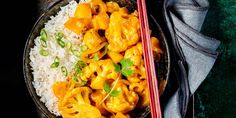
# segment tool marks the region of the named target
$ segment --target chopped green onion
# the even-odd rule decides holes
[[[59,62],[55,62],[51,64],[50,67],[51,68],[57,68],[59,66]]]
[[[73,53],[72,54],[78,57],[80,56],[80,52],[78,50],[74,49],[70,51]]]
[[[42,47],[46,48],[47,46],[46,39],[47,41],[47,34],[45,29],[41,29],[40,34],[40,42],[42,46]]]
[[[97,53],[95,54],[94,55],[94,59],[93,57],[94,61],[98,61],[99,59],[99,57]]]
[[[63,38],[64,36],[65,35],[61,32],[57,32],[59,33],[56,33],[56,39],[58,40],[59,38],[59,40]]]
[[[64,76],[67,76],[68,74],[68,72],[65,66],[63,66],[62,65],[61,70]]]
[[[81,86],[83,86],[88,82],[79,78],[83,68],[88,65],[85,64],[87,63],[82,62],[84,61],[78,60],[74,66],[73,69],[74,69],[74,73],[71,78],[74,82],[78,82]]]
[[[75,68],[75,74],[78,74],[82,72],[82,69],[80,67],[76,67],[78,68]]]
[[[65,42],[62,40],[64,36],[64,34],[60,32],[59,32],[55,34],[56,39],[59,46],[60,45],[63,49],[65,46]]]
[[[72,43],[71,42],[67,42],[66,44],[66,48],[69,49],[71,49],[72,45]]]
[[[87,81],[81,79],[75,76],[72,76],[71,78],[74,82],[78,82],[81,86],[83,86],[87,84]]]
[[[57,55],[54,60],[54,62],[59,62],[59,57]]]
[[[76,76],[72,76],[71,78],[74,82],[78,82],[78,78],[77,80]]]
[[[74,68],[75,68],[75,74],[78,74],[82,72],[82,70],[86,65],[83,61],[79,60],[76,64]]]
[[[87,84],[87,81],[80,79],[80,85],[84,86],[85,85]]]
[[[78,60],[78,63],[77,61],[76,66],[78,66],[82,68],[84,68],[86,65],[86,63],[80,60]]]
[[[45,28],[41,29],[40,34],[40,39],[46,42],[47,38],[47,33],[45,29],[43,29]]]
[[[49,54],[46,50],[42,49],[39,51],[39,54],[43,56],[47,56]]]
[[[85,45],[82,45],[80,48],[80,52],[83,52],[87,50],[89,48]]]
[[[58,67],[60,63],[59,62],[59,58],[60,57],[56,56],[53,63],[50,65],[50,68],[57,68]]]
[[[47,48],[47,45],[46,40],[44,40],[41,38],[40,37],[40,42],[42,47]]]
[[[62,48],[66,47],[65,46],[65,42],[61,40],[58,40],[57,42],[61,47]]]

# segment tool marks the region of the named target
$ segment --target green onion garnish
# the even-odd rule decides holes
[[[47,48],[47,45],[46,40],[44,40],[40,38],[40,42],[42,47]]]
[[[56,39],[62,39],[64,36],[65,35],[61,32],[57,32],[59,33],[56,33]]]
[[[50,68],[57,68],[58,67],[60,63],[59,62],[59,58],[60,57],[56,56],[53,63],[50,65]]]
[[[54,62],[59,62],[59,57],[57,55],[54,60]]]
[[[78,58],[80,56],[80,52],[78,50],[74,49],[71,50],[71,51],[73,55],[77,56]]]
[[[80,60],[75,64],[74,69],[75,67],[75,73],[76,75],[82,72],[82,70],[86,65],[87,64]]]
[[[72,76],[71,78],[74,82],[78,83],[82,86],[86,85],[87,83],[87,81],[81,79],[75,76]]]
[[[41,29],[40,34],[40,39],[46,41],[47,39],[47,34],[45,29]]]
[[[51,68],[57,68],[59,66],[59,62],[55,62],[51,64],[50,67]]]
[[[85,85],[87,84],[87,81],[80,79],[80,85],[84,86]]]
[[[39,51],[39,54],[43,56],[47,56],[49,54],[46,50],[42,49]]]
[[[67,42],[66,44],[66,48],[69,49],[71,49],[72,45],[72,43],[71,42]]]
[[[46,48],[47,46],[47,42],[46,44],[47,38],[47,34],[45,29],[41,29],[40,34],[40,42],[42,46],[42,47]]]
[[[65,45],[64,41],[60,40],[57,41],[57,42],[61,47],[62,49],[63,47],[64,49]]]
[[[61,71],[65,77],[66,76],[68,75],[68,72],[65,66],[63,66],[61,67]]]
[[[80,48],[80,52],[83,52],[87,50],[89,48],[85,45],[82,45]]]
[[[77,80],[76,76],[72,76],[71,78],[74,82],[78,82],[78,78]]]
[[[65,43],[62,39],[64,38],[64,34],[60,32],[59,32],[55,34],[56,39],[59,46],[60,45],[63,49],[65,47]]]

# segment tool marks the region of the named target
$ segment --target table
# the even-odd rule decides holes
[[[209,0],[210,4],[210,8],[204,24],[202,30],[203,34],[213,37],[221,41],[221,44],[218,50],[220,53],[216,62],[213,68],[207,78],[195,93],[195,112],[196,110],[195,117],[213,117],[236,118],[236,100],[235,102],[236,94],[236,21],[236,0]]]

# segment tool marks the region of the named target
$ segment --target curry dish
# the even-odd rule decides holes
[[[64,25],[68,29],[77,34],[83,36],[83,44],[81,48],[80,58],[74,66],[71,72],[68,73],[66,81],[57,81],[52,87],[54,93],[58,100],[58,109],[63,118],[101,118],[105,117],[120,118],[130,118],[130,112],[137,108],[144,108],[149,106],[148,87],[147,87],[143,54],[142,44],[140,36],[140,28],[137,10],[130,14],[127,9],[118,5],[116,2],[104,2],[100,0],[93,0],[87,3],[80,3],[77,7],[74,16],[68,19]],[[151,37],[152,46],[155,58],[159,59],[162,52],[159,46],[159,40],[155,37]]]

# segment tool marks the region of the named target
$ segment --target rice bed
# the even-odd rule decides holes
[[[57,116],[61,115],[60,114],[58,110],[58,101],[54,94],[52,89],[52,85],[57,81],[62,81],[66,80],[66,78],[61,71],[61,66],[65,66],[69,73],[72,68],[74,64],[78,59],[68,48],[61,48],[57,43],[55,36],[56,33],[61,32],[64,34],[64,39],[63,39],[65,43],[70,42],[73,44],[71,45],[77,45],[76,48],[79,49],[79,45],[81,45],[82,41],[79,37],[79,36],[65,28],[64,25],[68,18],[74,16],[74,13],[77,6],[77,2],[73,0],[67,5],[63,7],[60,8],[62,9],[58,12],[56,16],[51,16],[51,19],[46,23],[45,24],[45,29],[47,33],[48,37],[47,42],[47,48],[43,48],[50,54],[47,56],[43,56],[39,54],[39,52],[42,48],[40,41],[40,36],[39,36],[34,40],[35,44],[35,46],[31,49],[30,54],[31,65],[33,72],[34,81],[33,82],[33,86],[35,87],[37,95],[41,97],[41,101],[45,104],[49,111],[56,115]],[[53,63],[56,56],[59,57],[60,61],[59,67],[55,68],[50,68],[50,65]],[[86,2],[86,0],[82,0],[81,2]]]

